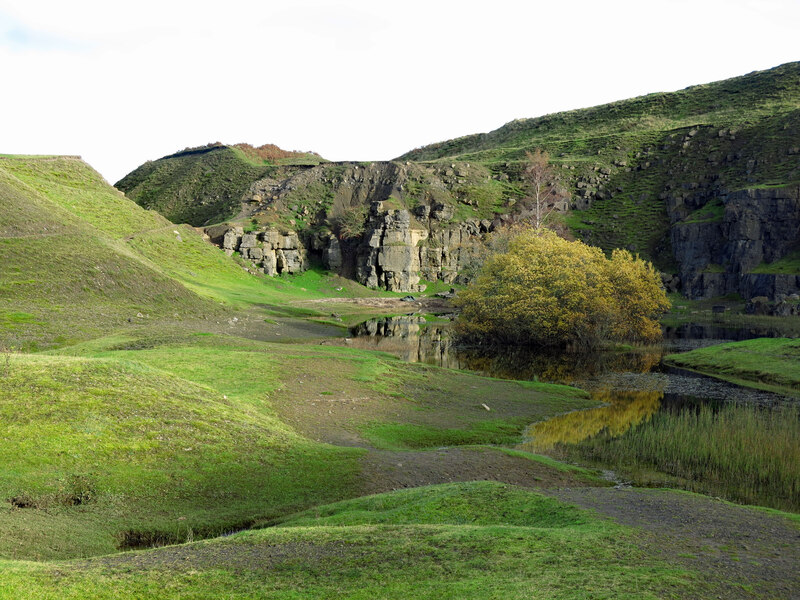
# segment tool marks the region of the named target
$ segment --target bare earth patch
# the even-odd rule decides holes
[[[451,447],[436,450],[391,452],[387,451],[370,451],[362,460],[363,493],[367,495],[414,487],[453,482],[492,480],[525,487],[535,488],[591,485],[582,483],[573,473],[560,471],[535,461],[489,448],[465,448]]]

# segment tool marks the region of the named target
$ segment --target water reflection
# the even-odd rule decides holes
[[[539,349],[511,346],[489,349],[459,346],[455,342],[449,324],[429,323],[423,317],[414,315],[374,318],[350,329],[353,347],[392,353],[409,362],[421,362],[449,368],[470,370],[490,377],[521,380],[538,380],[557,383],[571,384],[590,378],[623,371],[644,373],[650,371],[660,362],[663,352],[660,347],[647,351],[628,352],[560,353],[549,352]]]
[[[386,317],[368,320],[350,329],[353,347],[364,349],[381,351],[393,354],[407,362],[420,362],[455,369],[468,369],[459,353],[455,350],[449,328],[439,325],[428,324],[424,317],[416,315]]]
[[[721,342],[764,336],[772,332],[750,329],[733,330],[715,326],[691,325],[665,329],[664,344],[630,352],[599,351],[591,353],[549,352],[534,348],[506,347],[490,350],[456,345],[448,324],[430,323],[417,314],[369,320],[351,329],[352,346],[392,353],[409,362],[421,362],[454,369],[464,369],[499,378],[571,384],[586,390],[603,405],[597,408],[573,412],[531,426],[527,431],[525,449],[542,452],[559,442],[576,443],[605,431],[619,436],[630,428],[646,421],[659,410],[681,410],[705,403],[738,400],[767,404],[778,401],[780,396],[739,387],[718,380],[662,367],[663,354]]]
[[[663,391],[619,391],[607,389],[592,392],[592,397],[597,400],[605,401],[607,405],[597,408],[573,412],[532,425],[526,432],[527,439],[519,448],[535,452],[550,450],[556,443],[577,443],[605,431],[614,436],[623,434],[630,428],[647,420],[660,409]]]

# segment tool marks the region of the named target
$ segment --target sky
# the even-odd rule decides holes
[[[315,151],[330,160],[388,160],[418,146],[497,128],[511,120],[586,107],[653,92],[670,91],[765,69],[799,59],[800,0],[563,0],[555,1],[347,0],[221,1],[147,0],[0,0],[0,154],[79,154],[112,184],[146,161],[209,142],[275,144],[287,150]]]

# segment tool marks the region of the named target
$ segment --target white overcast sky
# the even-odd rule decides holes
[[[112,183],[147,160],[211,141],[277,144],[286,149],[313,150],[332,160],[387,160],[418,146],[467,134],[492,130],[515,118],[529,117],[722,79],[800,59],[800,0],[559,0],[553,1],[347,0],[225,1],[185,0],[0,0],[0,153],[80,154]]]

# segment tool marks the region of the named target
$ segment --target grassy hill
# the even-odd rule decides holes
[[[201,225],[219,222],[232,217],[240,211],[240,200],[252,183],[263,178],[284,178],[305,166],[315,165],[324,161],[319,156],[309,153],[293,153],[265,147],[255,148],[247,144],[227,145],[215,144],[203,147],[185,150],[155,161],[149,161],[122,179],[115,185],[143,207],[157,211],[174,222]]]
[[[635,143],[649,132],[655,134],[698,126],[715,125],[746,128],[767,118],[797,111],[800,91],[800,63],[788,63],[776,68],[717,82],[689,87],[681,91],[651,94],[595,107],[552,114],[536,118],[517,119],[489,133],[470,135],[418,148],[403,155],[397,159],[423,161],[454,158],[487,162],[523,159],[525,149],[543,147],[556,156],[563,152],[572,160],[593,159],[601,151],[601,161],[618,148],[613,147],[618,142]]]
[[[219,250],[207,243],[193,227],[175,225],[154,211],[143,209],[110,186],[90,167],[75,157],[0,157],[0,305],[0,345],[28,350],[72,343],[122,329],[169,327],[229,331],[229,321],[235,316],[241,331],[249,307],[323,298],[327,293],[375,295],[375,292],[349,285],[339,292],[333,292],[344,283],[314,271],[294,280],[254,277]],[[249,319],[249,328],[265,328],[264,315]],[[304,315],[314,314],[313,310],[306,309]]]
[[[128,241],[140,231],[165,230],[171,233],[174,227],[157,213],[141,209],[108,186],[99,175],[79,160],[71,158],[7,158],[0,159],[0,199],[4,207],[0,219],[0,342],[7,346],[34,348],[92,337],[131,322],[153,322],[219,316],[220,304],[199,296],[163,272],[158,265],[132,250]],[[162,263],[169,262],[170,256],[162,256]]]
[[[525,150],[541,148],[549,152],[578,208],[565,221],[580,239],[605,248],[630,247],[655,260],[664,269],[673,268],[669,238],[671,198],[692,205],[699,214],[721,194],[746,188],[792,184],[800,180],[800,63],[789,63],[769,70],[673,92],[652,94],[596,107],[513,121],[489,133],[471,135],[415,149],[401,156],[399,160],[424,161],[473,161],[502,173],[519,173]]]

